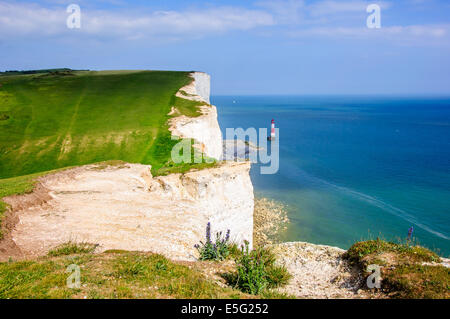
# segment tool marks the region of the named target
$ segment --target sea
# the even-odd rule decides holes
[[[280,96],[212,96],[212,104],[217,105],[219,122],[224,137],[226,128],[266,128],[270,131],[270,123],[273,118],[279,131],[279,169],[277,173],[268,175],[261,174],[260,166],[265,164],[256,163],[252,165],[251,174],[255,195],[278,201],[285,205],[290,222],[285,232],[280,235],[282,241],[300,241],[335,246],[347,249],[356,241],[378,238],[398,242],[406,242],[409,229],[413,226],[412,241],[435,251],[444,257],[450,257],[450,97],[354,96]]]

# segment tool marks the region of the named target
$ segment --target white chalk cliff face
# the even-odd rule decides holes
[[[183,174],[174,174],[154,178],[150,187],[151,192],[174,202],[194,202],[199,220],[198,229],[201,235],[196,239],[204,241],[207,221],[211,223],[211,233],[214,240],[216,232],[222,232],[224,237],[226,230],[230,230],[230,240],[242,245],[246,239],[252,247],[253,241],[253,220],[254,200],[253,187],[249,174],[251,162],[224,162],[217,167],[190,172]]]
[[[229,229],[231,239],[241,245],[245,239],[252,245],[254,200],[253,189],[249,173],[251,162],[231,162],[222,162],[215,167],[165,176],[153,177],[149,165],[127,164],[106,168],[94,164],[74,168],[38,178],[38,186],[33,194],[4,198],[19,219],[12,232],[12,239],[24,255],[42,255],[55,246],[68,241],[83,241],[99,244],[98,250],[117,249],[148,251],[159,253],[176,260],[193,260],[199,255],[194,245],[205,240],[206,225],[210,221],[213,238],[217,231],[225,232]],[[219,158],[222,152],[222,138],[217,120],[217,109],[209,104],[209,75],[197,72],[193,74],[195,81],[183,89],[192,97],[205,102],[203,115],[196,118],[178,117],[173,124],[173,134],[187,138],[193,138],[202,143],[209,156]],[[22,205],[28,198],[33,199],[26,205]]]
[[[206,103],[200,107],[202,115],[192,118],[183,115],[174,118],[170,120],[170,130],[173,136],[177,136],[181,138],[193,138],[199,143],[198,147],[208,156],[217,159],[221,158],[223,149],[222,140],[222,134],[217,119],[217,110],[215,106],[209,104],[210,99],[209,95],[210,91],[210,75],[200,72],[193,72],[190,76],[194,79],[190,84],[182,87],[176,95],[178,97]],[[188,94],[182,94],[183,91]],[[174,113],[176,110],[172,110]]]
[[[203,100],[210,104],[210,77],[208,74],[201,72],[194,72],[193,71],[192,76],[194,78],[194,82],[196,94],[200,96]]]
[[[251,248],[253,241],[253,218],[254,202],[253,187],[249,174],[250,162],[240,164],[229,162],[218,168],[204,170],[194,173],[188,173],[180,181],[175,177],[175,181],[170,177],[157,178],[165,184],[165,189],[173,189],[172,196],[183,198],[181,193],[189,188],[189,193],[196,198],[207,216],[207,220],[211,223],[212,235],[221,230],[224,234],[229,228],[233,240],[240,244],[247,239]],[[221,159],[223,154],[223,143],[221,131],[217,119],[217,108],[210,104],[210,76],[202,72],[193,72],[190,76],[194,79],[190,84],[181,88],[177,94],[178,97],[206,103],[200,107],[202,115],[194,118],[180,116],[170,120],[170,128],[172,135],[184,138],[193,138],[201,145],[197,144],[206,155],[216,159]],[[186,182],[188,177],[196,176],[194,191],[192,187],[193,178],[189,187],[181,181]]]
[[[38,187],[34,193],[5,199],[11,206],[19,220],[12,231],[12,240],[25,256],[44,255],[52,248],[60,244],[70,241],[88,242],[98,244],[97,251],[116,249],[143,251],[149,251],[162,254],[174,260],[195,260],[199,255],[194,246],[205,239],[205,230],[207,223],[211,222],[212,232],[231,230],[231,240],[241,243],[245,240],[252,241],[253,229],[253,190],[249,175],[250,163],[229,162],[213,168],[152,178],[149,165],[125,164],[120,166],[101,168],[94,164],[74,168],[39,178]]]

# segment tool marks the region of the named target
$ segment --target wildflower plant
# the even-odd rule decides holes
[[[206,241],[204,242],[201,241],[200,244],[195,245],[195,247],[199,252],[200,255],[199,260],[214,260],[218,261],[226,259],[230,254],[230,250],[232,245],[229,240],[230,240],[230,230],[227,230],[225,237],[222,236],[222,232],[217,232],[214,242],[211,237],[211,225],[208,221],[206,228]]]
[[[238,287],[241,291],[255,295],[259,294],[265,290],[282,286],[287,284],[291,277],[287,270],[284,266],[279,266],[275,264],[276,258],[272,251],[266,248],[257,248],[253,250],[250,250],[248,241],[245,241],[240,257],[236,259],[236,263],[237,273],[229,279],[234,285]]]

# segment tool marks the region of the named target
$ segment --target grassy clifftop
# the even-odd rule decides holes
[[[381,289],[393,298],[405,298],[420,299],[425,298],[450,299],[450,269],[440,264],[441,258],[435,253],[423,247],[406,244],[401,244],[389,242],[378,239],[355,243],[347,252],[346,256],[350,261],[361,266],[362,270],[367,276],[372,273],[366,270],[368,265],[380,265],[382,282]]]
[[[173,142],[167,127],[168,114],[172,106],[176,106],[182,114],[194,115],[198,103],[177,98],[174,94],[182,87],[190,83],[192,79],[187,72],[155,71],[67,71],[61,72],[54,72],[25,75],[0,75],[0,179],[52,170],[58,168],[85,164],[109,160],[119,160],[149,164],[155,169],[164,166],[168,159]]]

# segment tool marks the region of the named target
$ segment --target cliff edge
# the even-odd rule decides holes
[[[7,239],[11,242],[0,253],[0,259],[5,260],[10,256],[32,256],[43,255],[53,247],[68,241],[98,243],[97,251],[116,249],[148,251],[162,254],[174,260],[195,260],[197,252],[194,245],[205,239],[205,227],[210,221],[213,237],[217,231],[225,232],[230,229],[231,239],[239,244],[246,240],[253,244],[253,215],[254,205],[253,188],[249,174],[250,162],[219,162],[215,167],[199,170],[194,170],[181,174],[153,177],[150,165],[118,163],[85,165],[40,177],[32,194],[8,196],[3,200],[10,205],[7,214],[10,227]],[[194,79],[190,84],[180,89],[176,96],[202,102],[201,115],[197,117],[178,116],[170,120],[172,135],[185,138],[193,138],[208,156],[218,159],[222,156],[222,137],[217,119],[217,109],[209,104],[210,78],[206,73],[195,72],[190,75]]]
[[[217,119],[217,111],[216,107],[210,104],[210,75],[200,72],[194,72],[189,75],[194,79],[191,83],[181,88],[176,95],[177,97],[204,103],[199,108],[201,115],[197,117],[188,117],[184,115],[172,118],[169,122],[170,128],[168,129],[172,132],[172,136],[176,136],[182,138],[191,138],[197,141],[197,147],[208,156],[217,159],[221,159],[223,150],[222,134]],[[177,112],[172,108],[171,113]]]

